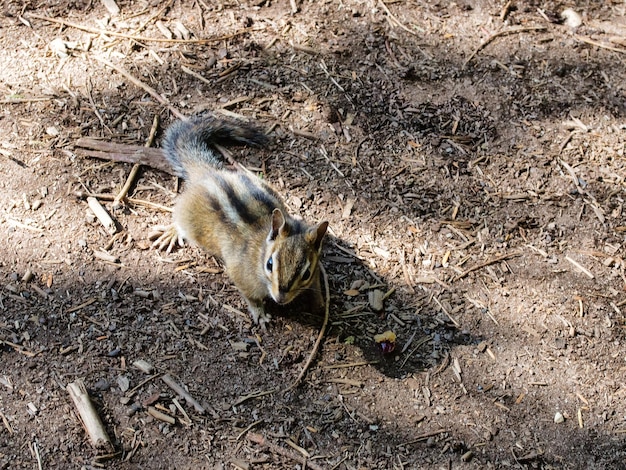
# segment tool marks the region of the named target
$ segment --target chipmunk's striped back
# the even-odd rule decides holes
[[[234,228],[248,224],[254,225],[259,223],[266,224],[275,208],[283,209],[283,203],[274,190],[257,177],[240,171],[223,170],[207,171],[199,182],[204,189],[207,200],[211,206],[211,210],[220,216],[221,221],[230,225]]]

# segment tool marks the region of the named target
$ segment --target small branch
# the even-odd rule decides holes
[[[39,448],[39,447],[36,441],[32,443],[32,445],[36,458],[38,466],[38,470],[43,470],[42,460],[40,455]]]
[[[145,200],[133,198],[127,198],[127,202],[132,205],[146,207],[158,210],[163,212],[172,213],[173,209],[171,207],[167,207],[160,204]],[[111,194],[99,193],[92,193],[77,191],[73,193],[77,198],[82,199],[90,197],[106,201],[114,201],[115,196]]]
[[[584,274],[591,279],[594,279],[594,274],[589,270],[576,261],[572,258],[568,256],[565,256],[565,259],[580,271]]]
[[[445,429],[440,429],[435,431],[422,434],[418,437],[410,441],[405,442],[398,445],[398,447],[403,447],[407,445],[417,443],[426,440],[431,437],[434,437],[441,434],[446,433],[449,431]]]
[[[85,429],[90,438],[92,445],[98,449],[104,449],[110,452],[114,450],[112,443],[91,401],[83,381],[80,379],[72,383],[68,384],[66,388],[79,413],[80,418]]]
[[[380,0],[380,3],[383,9],[391,20],[395,23],[401,28],[407,32],[413,35],[419,35],[414,31],[409,28],[402,23],[392,14],[383,0]]]
[[[87,137],[82,137],[75,144],[85,156],[112,161],[144,165],[173,175],[171,166],[167,161],[161,149],[142,147],[143,146],[121,144],[103,141]]]
[[[114,209],[118,207],[123,199],[126,197],[138,174],[141,165],[139,163],[135,163],[129,174],[123,187],[115,198],[112,205]],[[157,113],[154,117],[153,122],[148,139],[147,139],[145,147],[148,148],[152,146],[158,128],[159,122],[159,116]]]
[[[324,320],[316,341],[310,354],[299,375],[293,383],[284,391],[287,392],[298,386],[317,353],[321,341],[324,337],[329,318],[330,296],[328,277],[321,263],[319,265],[321,274],[324,280],[325,296],[325,313]]]

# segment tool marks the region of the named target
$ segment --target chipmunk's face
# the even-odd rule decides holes
[[[275,209],[272,215],[272,226],[269,236],[264,269],[270,285],[270,295],[277,304],[287,304],[305,290],[309,288],[318,274],[318,262],[323,238],[327,230],[328,222],[323,222],[311,228],[299,223],[288,226],[280,209]]]

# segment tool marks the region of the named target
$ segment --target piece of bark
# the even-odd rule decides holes
[[[95,448],[109,452],[113,452],[114,448],[110,439],[90,398],[83,381],[79,379],[74,382],[68,384],[66,388],[76,407],[83,425],[90,439],[92,444]]]

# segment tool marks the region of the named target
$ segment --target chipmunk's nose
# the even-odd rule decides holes
[[[289,291],[285,290],[279,290],[277,293],[272,295],[272,296],[274,300],[277,304],[283,305],[288,303],[290,299],[289,295]]]

